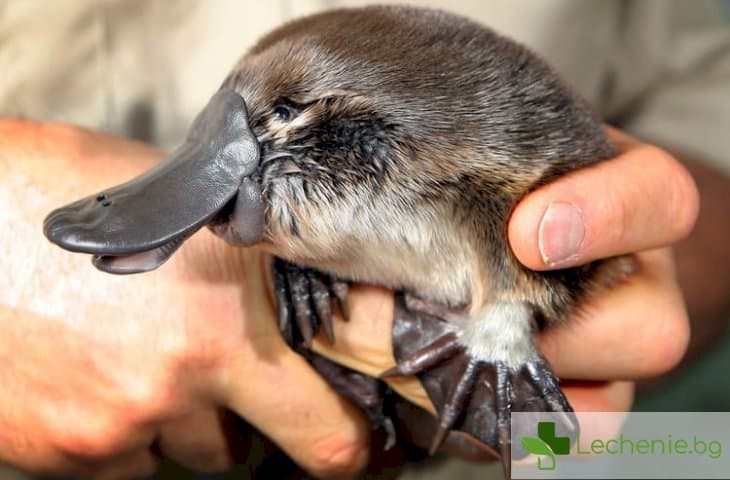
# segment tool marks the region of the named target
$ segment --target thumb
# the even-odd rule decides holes
[[[572,173],[529,194],[517,205],[508,225],[509,242],[516,256],[526,266],[538,271],[579,265],[597,259],[669,245],[686,236],[694,225],[699,210],[699,196],[693,179],[684,167],[668,153],[656,147],[642,143],[612,128],[607,130],[619,153],[616,157]]]

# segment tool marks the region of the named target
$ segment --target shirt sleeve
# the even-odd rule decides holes
[[[608,121],[642,138],[667,148],[694,154],[730,175],[730,1],[704,1],[684,2],[674,1],[639,1],[626,4],[620,33],[608,75],[603,110]]]

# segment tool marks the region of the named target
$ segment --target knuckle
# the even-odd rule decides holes
[[[635,383],[627,381],[619,381],[617,382],[613,382],[612,389],[613,387],[612,398],[607,403],[605,411],[622,412],[626,412],[630,411],[635,399]],[[619,433],[622,425],[617,425],[618,431],[615,433]]]
[[[666,199],[671,217],[669,224],[676,241],[685,237],[692,231],[699,212],[700,202],[699,192],[693,176],[674,156],[658,147],[652,145],[645,147],[651,150],[651,154],[656,160],[659,169],[664,172],[664,177],[660,180],[668,191]]]
[[[53,442],[57,450],[70,457],[90,461],[110,457],[114,455],[122,448],[123,438],[119,431],[109,422],[105,421],[86,422],[75,430],[69,429],[63,432],[58,432]]]
[[[355,436],[351,437],[340,435],[334,435],[312,443],[308,453],[309,463],[308,469],[320,477],[332,477],[355,474],[363,467],[367,458],[367,446],[364,439]]]
[[[148,375],[144,378],[130,379],[125,382],[125,400],[117,405],[119,421],[128,425],[149,423],[154,422],[171,413],[175,408],[176,400],[180,394],[175,395],[174,380],[165,370]]]
[[[662,320],[657,322],[650,339],[650,353],[645,364],[645,376],[658,376],[676,367],[683,358],[689,344],[690,334],[688,316],[683,306],[662,312]]]
[[[174,333],[170,333],[165,349],[162,353],[161,366],[164,370],[164,374],[169,378],[184,378],[195,372],[208,372],[220,367],[224,361],[225,353],[233,350],[234,342],[231,337],[227,337],[220,334],[218,329],[211,329],[209,323],[187,322],[184,329]]]

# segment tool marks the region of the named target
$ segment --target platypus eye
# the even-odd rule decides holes
[[[288,122],[297,114],[293,107],[285,104],[277,104],[273,109],[273,113],[277,120],[284,122]]]

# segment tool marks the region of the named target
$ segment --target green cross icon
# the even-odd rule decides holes
[[[555,433],[555,422],[538,422],[537,428],[538,434],[538,438],[530,437],[523,437],[521,442],[524,449],[531,454],[538,455],[538,463],[537,465],[539,470],[554,470],[556,467],[556,462],[555,455],[566,455],[570,453],[570,437],[558,437]],[[546,465],[542,465],[542,456],[548,456],[552,461]]]

